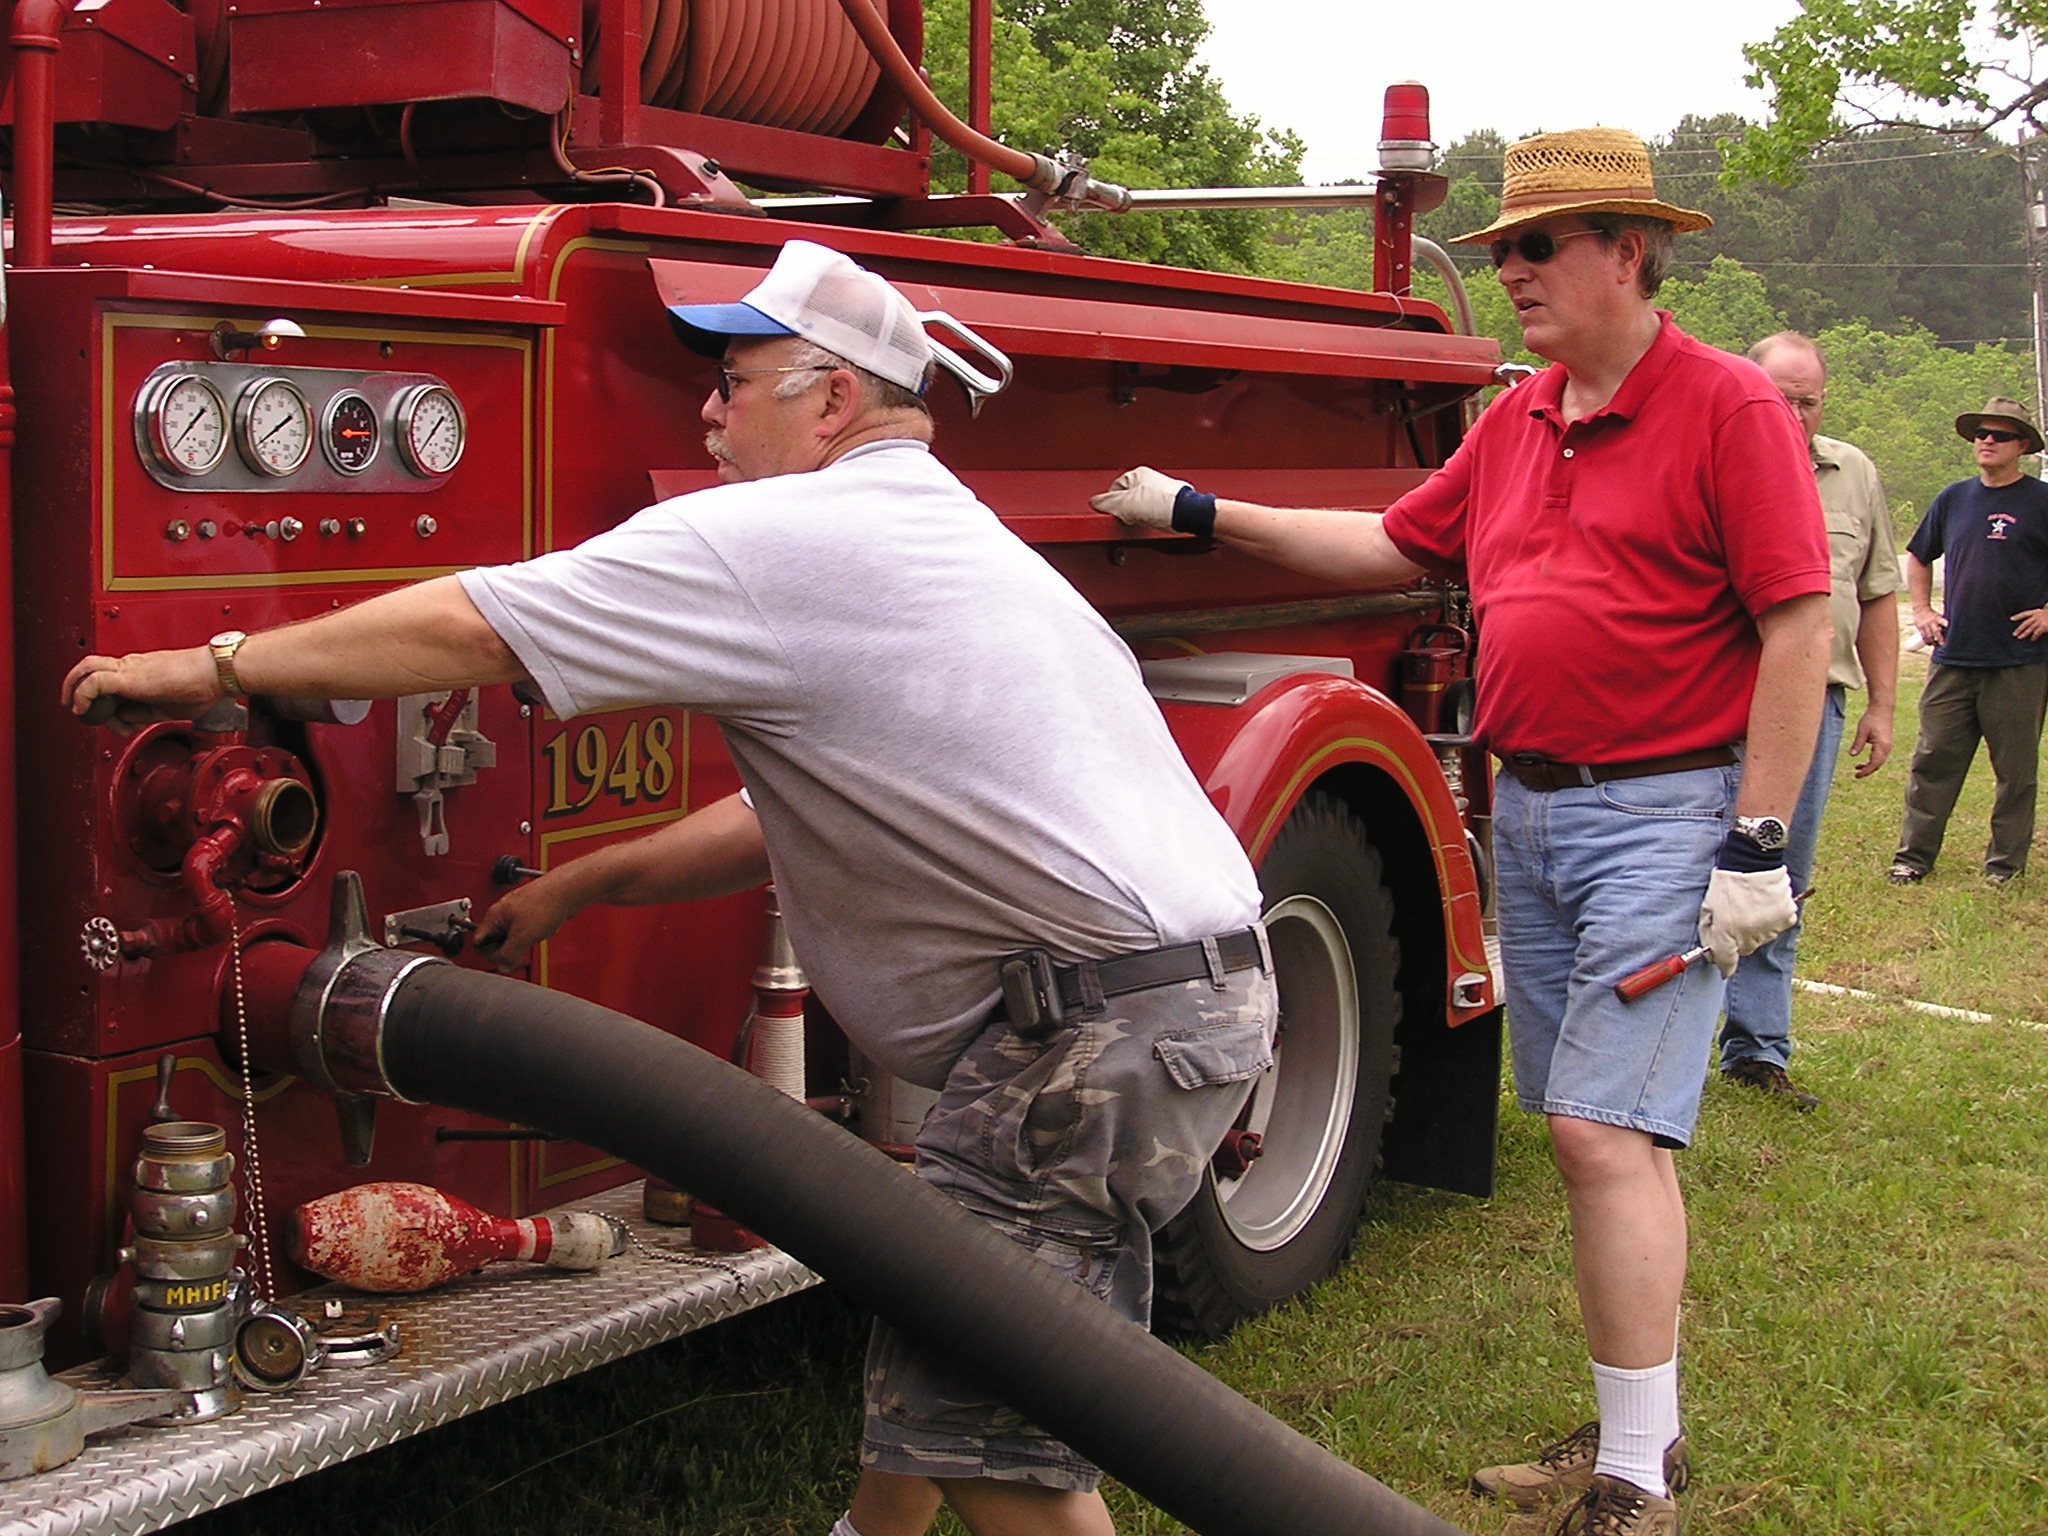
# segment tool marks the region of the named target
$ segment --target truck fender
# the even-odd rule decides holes
[[[1191,768],[1254,862],[1260,862],[1289,814],[1311,788],[1327,787],[1359,809],[1388,858],[1397,896],[1412,911],[1401,935],[1405,949],[1423,942],[1418,904],[1436,909],[1435,932],[1444,958],[1443,997],[1447,1022],[1455,1025],[1491,1012],[1497,1002],[1485,948],[1480,886],[1462,817],[1434,753],[1408,716],[1383,693],[1353,678],[1326,672],[1303,672],[1274,681],[1235,708],[1168,702],[1161,706]]]
[[[1382,692],[1349,676],[1326,670],[1307,670],[1275,680],[1234,708],[1168,701],[1161,708],[1198,777],[1257,865],[1307,796],[1340,802],[1356,814],[1379,855],[1380,874],[1393,901],[1392,933],[1402,956],[1391,1104],[1379,1150],[1384,1176],[1479,1197],[1492,1194],[1503,1021],[1483,929],[1483,899],[1464,820],[1433,750],[1407,715]]]

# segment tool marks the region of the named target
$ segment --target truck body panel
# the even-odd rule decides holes
[[[272,700],[123,735],[70,721],[54,696],[72,662],[304,620],[405,583],[572,547],[651,503],[715,484],[698,416],[715,374],[671,335],[664,306],[739,299],[793,237],[831,243],[1003,352],[1015,375],[985,402],[940,375],[929,393],[939,457],[1129,641],[1192,768],[1256,863],[1308,800],[1348,806],[1372,840],[1400,953],[1393,1077],[1385,1143],[1345,1150],[1400,1177],[1482,1192],[1490,1186],[1499,1014],[1484,938],[1487,765],[1456,714],[1470,683],[1470,611],[1453,583],[1363,593],[1194,540],[1125,528],[1086,501],[1129,465],[1158,464],[1228,498],[1380,510],[1452,453],[1500,355],[1407,291],[1407,219],[1442,187],[1425,169],[1391,169],[1378,189],[1374,293],[1090,258],[1060,237],[1042,199],[929,194],[930,124],[850,42],[837,85],[752,63],[722,83],[666,9],[601,0],[595,46],[579,9],[542,0],[195,8],[122,0],[97,14],[23,0],[0,114],[15,125],[6,321],[12,631],[15,837],[0,852],[21,907],[0,957],[0,1302],[62,1299],[47,1358],[89,1388],[110,1381],[133,1309],[131,1185],[148,1127],[167,1118],[220,1126],[241,1174],[242,1264],[271,1298],[322,1294],[281,1245],[293,1205],[370,1178],[427,1183],[504,1216],[595,1200],[630,1207],[639,1174],[603,1150],[430,1105],[336,1101],[297,1055],[278,978],[333,941],[336,876],[358,874],[383,944],[485,966],[463,937],[507,880],[649,832],[738,789],[715,724],[664,701],[567,721],[505,687],[296,712]],[[768,920],[756,891],[690,908],[592,911],[540,947],[526,974],[726,1056],[743,1055]],[[56,1484],[0,1483],[0,1530],[148,1530],[333,1459],[326,1449],[193,1481],[182,1475],[246,1432],[234,1417],[97,1442]],[[384,1439],[557,1376],[810,1281],[774,1251],[733,1258],[618,1259],[619,1281],[662,1320],[622,1328],[596,1281],[547,1287],[571,1330],[607,1340],[511,1374],[466,1357]],[[869,1083],[814,999],[804,1049],[812,1101],[887,1146],[916,1118],[901,1084]],[[378,1370],[259,1398],[250,1424],[323,1419],[347,1455],[381,1441],[350,1418]],[[1179,697],[1170,681],[1182,659],[1263,680],[1216,699]],[[888,26],[908,56],[922,45],[916,0],[891,0]],[[859,194],[812,211],[739,190],[753,187]],[[918,232],[978,221],[1009,237],[992,245]],[[489,1310],[490,1273],[448,1300]],[[434,1296],[405,1304],[438,1337]]]

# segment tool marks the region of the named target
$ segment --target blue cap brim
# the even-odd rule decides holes
[[[671,324],[682,343],[697,354],[715,359],[723,356],[729,338],[787,336],[798,334],[759,310],[743,302],[722,305],[675,305],[668,308]]]

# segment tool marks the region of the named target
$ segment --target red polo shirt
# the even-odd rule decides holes
[[[1663,313],[1660,334],[1605,408],[1568,426],[1559,411],[1566,370],[1557,365],[1497,397],[1444,468],[1388,510],[1384,528],[1402,554],[1435,570],[1465,574],[1479,631],[1475,731],[1494,753],[1532,752],[1573,763],[1626,762],[1737,742],[1745,736],[1760,647],[1754,616],[1788,599],[1830,591],[1829,548],[1806,445],[1791,412],[1759,367],[1688,338]]]

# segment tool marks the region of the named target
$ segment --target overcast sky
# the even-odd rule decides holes
[[[1732,111],[1761,117],[1764,99],[1742,87],[1742,44],[1763,41],[1798,12],[1797,0],[1714,0],[1702,5],[1656,5],[1637,0],[1575,0],[1543,6],[1494,0],[1384,6],[1365,0],[1204,0],[1212,32],[1201,58],[1216,72],[1234,109],[1276,128],[1291,128],[1305,139],[1304,180],[1311,184],[1368,176],[1374,169],[1384,86],[1413,78],[1430,87],[1435,141],[1444,147],[1470,131],[1493,127],[1511,139],[1527,133],[1601,124],[1653,136],[1668,131],[1685,115]]]

